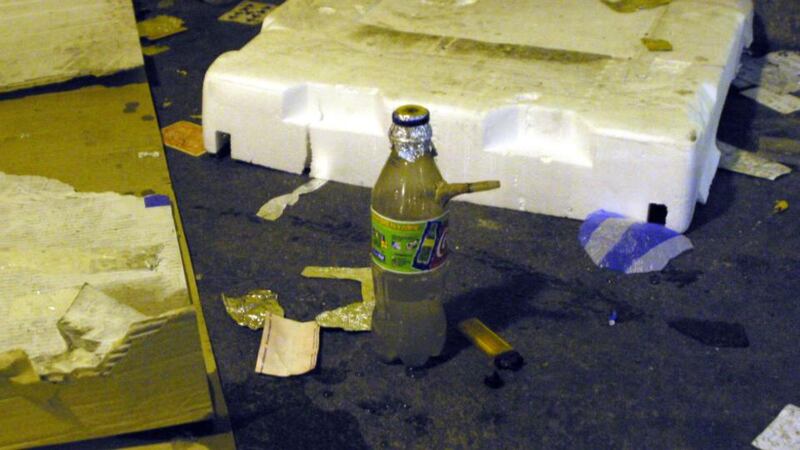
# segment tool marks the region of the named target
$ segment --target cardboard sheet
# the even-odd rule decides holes
[[[319,338],[320,326],[315,322],[299,322],[270,314],[266,318],[255,370],[259,373],[283,377],[307,373],[316,367],[319,348]]]

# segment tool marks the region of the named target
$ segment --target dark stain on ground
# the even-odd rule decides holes
[[[359,401],[357,404],[360,408],[372,415],[379,416],[389,416],[397,414],[410,409],[410,405],[409,405],[401,399],[393,397],[384,397],[378,400],[367,399]]]
[[[667,268],[658,273],[654,273],[650,275],[649,280],[650,284],[657,285],[662,281],[675,284],[679,288],[685,287],[697,281],[702,274],[703,276],[703,271],[697,270],[680,270]]]
[[[221,210],[215,210],[202,205],[194,205],[191,209],[198,211],[202,211],[209,212],[215,214],[220,217],[228,216],[233,217],[241,217],[245,218],[249,221],[255,223],[261,223],[266,222],[255,214],[250,212],[239,211],[233,208],[228,208]]]
[[[123,113],[135,113],[139,106],[139,102],[133,101],[131,102],[127,102],[123,110]]]
[[[144,121],[152,121],[156,118],[152,115],[148,114],[144,115],[140,118]]]
[[[492,389],[497,389],[502,388],[505,384],[504,380],[503,380],[498,371],[494,371],[491,375],[486,376],[484,379],[484,384],[488,387]]]
[[[315,371],[312,376],[317,381],[326,385],[335,385],[344,382],[347,378],[349,371],[346,366],[339,365],[340,367],[321,368]]]
[[[738,323],[733,323],[685,318],[673,320],[668,322],[669,326],[679,332],[708,346],[736,348],[745,348],[749,346],[749,341],[744,326]]]
[[[423,436],[428,434],[433,424],[432,420],[428,416],[424,414],[417,414],[412,416],[405,419],[404,422],[411,425],[412,429],[417,437]]]
[[[369,241],[369,234],[367,230],[347,220],[338,223],[330,217],[322,217],[323,221],[317,221],[303,218],[292,215],[287,218],[289,218],[292,226],[305,228],[311,231],[322,233],[347,241],[355,243],[363,243]]]

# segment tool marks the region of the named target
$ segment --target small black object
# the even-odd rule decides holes
[[[512,350],[503,353],[499,355],[494,358],[494,363],[497,368],[502,370],[506,370],[517,371],[525,364],[524,359],[516,350]]]
[[[506,384],[502,379],[497,371],[493,371],[492,375],[486,376],[484,379],[484,384],[488,387],[492,389],[498,389],[504,386]]]
[[[708,346],[721,347],[744,348],[749,346],[749,341],[744,326],[738,323],[730,323],[718,321],[713,321],[685,318],[676,320],[669,321],[668,325],[677,331]]]

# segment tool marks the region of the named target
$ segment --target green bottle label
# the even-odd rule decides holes
[[[373,208],[372,213],[372,260],[379,266],[386,270],[399,273],[420,273],[434,270],[444,263],[447,255],[447,214],[425,221],[399,221],[380,215]]]

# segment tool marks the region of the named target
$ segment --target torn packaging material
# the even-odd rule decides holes
[[[194,309],[188,302],[187,287],[171,207],[147,207],[143,198],[111,193],[76,192],[71,186],[43,177],[6,175],[0,172],[0,215],[6,223],[0,230],[0,367],[0,403],[6,412],[0,415],[0,448],[62,442],[189,422],[206,418],[212,411]],[[41,427],[30,426],[31,420],[41,423]]]
[[[650,223],[642,223],[617,214],[599,210],[586,218],[579,231],[579,241],[594,263],[600,267],[627,273],[641,273],[662,270],[670,260],[684,252],[693,248],[688,238],[663,226]]]
[[[369,331],[372,327],[372,317],[375,304],[375,298],[372,274],[371,268],[320,267],[309,266],[302,271],[302,276],[309,278],[320,278],[353,280],[361,283],[362,300],[333,310],[325,311],[316,316],[315,320],[323,327],[330,328],[339,328],[349,331]]]
[[[307,373],[316,367],[319,348],[319,338],[320,326],[315,322],[298,322],[269,313],[265,319],[264,328],[255,369],[259,373],[283,377]]]
[[[326,184],[328,180],[320,179],[312,179],[312,180],[300,186],[290,193],[278,196],[270,200],[261,207],[257,213],[257,216],[263,219],[271,221],[277,220],[283,213],[286,207],[296,204],[300,196],[314,191],[320,188]]]

